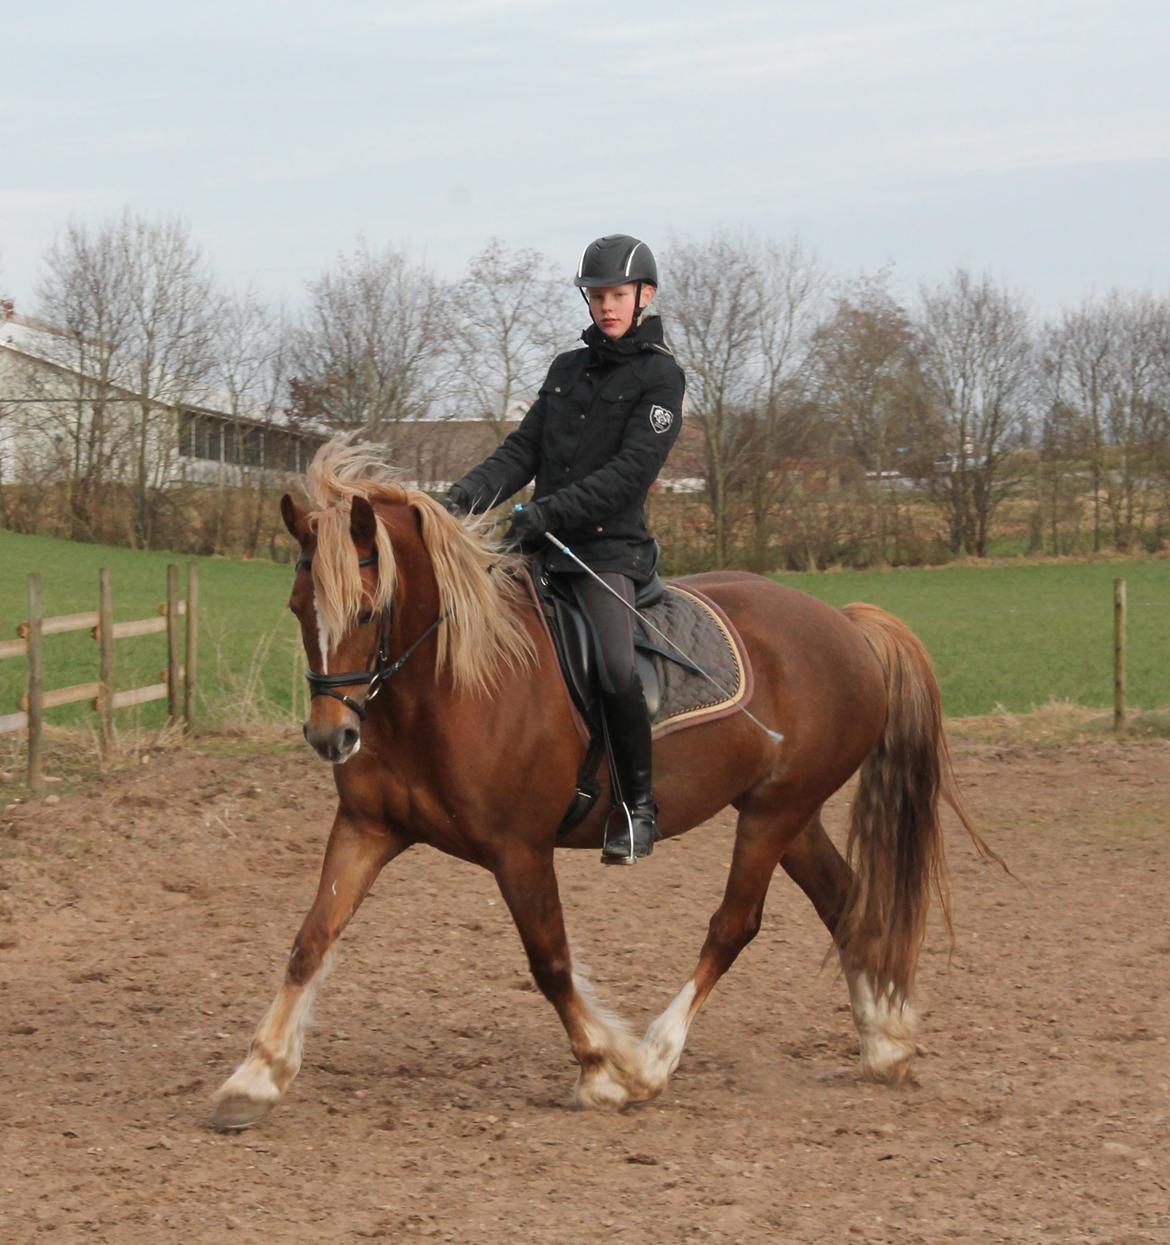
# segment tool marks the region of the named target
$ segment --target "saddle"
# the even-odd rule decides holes
[[[635,660],[655,738],[686,725],[734,712],[738,704],[751,695],[751,671],[735,629],[720,608],[696,590],[666,583],[656,574],[636,591],[635,608],[683,650],[678,652],[638,620],[634,621]],[[566,685],[588,733],[587,751],[580,769],[574,797],[563,818],[558,834],[566,834],[586,816],[600,795],[598,773],[607,749],[592,632],[563,575],[549,574],[538,556],[529,563],[534,593],[550,633]],[[703,673],[704,668],[727,692],[715,689]],[[698,661],[683,654],[693,652]]]

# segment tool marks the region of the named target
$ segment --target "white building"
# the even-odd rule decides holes
[[[285,474],[302,471],[327,434],[319,429],[293,428],[278,405],[263,411],[248,403],[202,393],[187,401],[164,382],[150,386],[158,396],[145,399],[125,368],[115,369],[100,349],[30,318],[15,314],[10,304],[0,303],[0,481],[34,483],[92,475],[104,483],[145,479],[152,489],[180,483],[240,483],[257,472]]]

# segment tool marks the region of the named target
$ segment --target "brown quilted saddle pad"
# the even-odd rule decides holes
[[[677,730],[730,714],[751,697],[753,683],[750,662],[732,622],[716,603],[694,588],[668,582],[662,601],[641,612],[697,665],[703,668],[719,687],[696,672],[655,652],[646,652],[643,642],[673,652],[655,633],[636,623],[642,655],[652,660],[658,677],[660,696],[652,727],[655,739]]]

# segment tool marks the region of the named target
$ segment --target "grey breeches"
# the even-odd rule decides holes
[[[583,574],[570,576],[573,593],[592,630],[598,661],[599,679],[603,693],[613,694],[625,692],[630,686],[635,674],[633,619],[631,612],[593,579]],[[635,588],[632,578],[613,572],[602,572],[599,577],[632,605],[635,599]]]

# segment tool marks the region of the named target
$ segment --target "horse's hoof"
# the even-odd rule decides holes
[[[579,1078],[575,1094],[576,1103],[582,1108],[604,1111],[619,1111],[630,1101],[630,1094],[627,1088],[605,1065],[601,1064],[591,1069]]]
[[[915,1050],[913,1045],[899,1049],[882,1049],[876,1058],[872,1054],[862,1060],[862,1078],[868,1081],[894,1087],[901,1086],[912,1086],[917,1084],[913,1066]]]
[[[215,1102],[209,1123],[214,1130],[225,1132],[239,1132],[254,1126],[261,1122],[271,1111],[272,1103],[251,1098],[238,1094],[229,1094]]]

